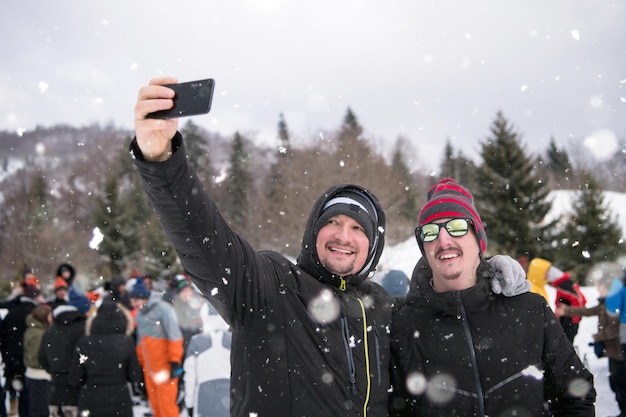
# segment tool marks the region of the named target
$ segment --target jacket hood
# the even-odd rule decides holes
[[[56,273],[57,278],[58,277],[62,277],[64,271],[69,271],[70,275],[69,278],[65,279],[67,281],[68,287],[72,284],[75,278],[76,273],[75,269],[71,264],[67,263],[63,263],[58,266]]]
[[[86,326],[86,335],[107,334],[123,334],[130,335],[132,332],[131,322],[132,318],[125,308],[114,301],[109,300],[105,300],[97,310],[88,318]]]
[[[86,320],[87,316],[84,312],[78,311],[75,307],[67,305],[61,305],[56,307],[53,311],[53,322],[59,324],[63,325],[67,325],[77,321],[82,321]]]
[[[549,283],[546,275],[548,271],[551,266],[551,262],[541,258],[533,258],[529,263],[527,273],[527,279],[533,284],[541,287]]]
[[[302,242],[302,248],[297,260],[298,265],[309,274],[323,282],[339,289],[344,281],[349,285],[359,285],[375,270],[384,247],[385,217],[383,209],[375,195],[360,186],[349,184],[339,184],[331,187],[319,197],[313,206],[306,225]],[[342,277],[332,274],[322,266],[316,251],[316,242],[317,234],[314,226],[321,215],[327,202],[336,197],[347,192],[356,193],[368,198],[375,210],[375,215],[377,222],[374,232],[373,242],[370,242],[370,249],[363,269],[353,276]]]

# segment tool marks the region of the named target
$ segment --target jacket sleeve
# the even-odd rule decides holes
[[[236,329],[243,327],[244,315],[257,310],[265,298],[262,293],[279,289],[277,285],[272,286],[271,282],[259,282],[265,272],[275,270],[270,266],[261,263],[271,263],[270,258],[256,252],[249,244],[230,228],[187,160],[181,135],[178,132],[172,142],[174,151],[171,158],[163,162],[152,162],[144,161],[135,139],[131,142],[130,149],[135,158],[135,163],[141,176],[144,188],[153,207],[157,213],[169,239],[175,247],[184,269],[229,325]]]
[[[597,316],[602,312],[600,311],[606,307],[600,303],[599,305],[592,307],[587,308],[585,307],[577,307],[565,306],[565,316],[584,316],[588,317],[593,316]]]
[[[596,393],[593,383],[593,375],[585,368],[568,339],[550,307],[542,299],[544,306],[544,355],[545,377],[545,398],[551,403],[552,416],[557,417],[595,416],[595,404]]]

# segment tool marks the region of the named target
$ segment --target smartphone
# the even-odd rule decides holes
[[[169,119],[204,114],[210,111],[215,82],[212,78],[175,84],[165,85],[175,91],[174,104],[171,109],[157,111],[148,114],[145,118],[162,119]]]

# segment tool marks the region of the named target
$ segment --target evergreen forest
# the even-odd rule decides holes
[[[554,138],[546,138],[546,149],[537,154],[528,151],[514,122],[498,111],[481,141],[479,162],[466,157],[449,139],[439,138],[444,154],[436,173],[421,172],[409,138],[398,137],[391,149],[378,149],[349,107],[335,130],[304,141],[306,145],[294,146],[293,133],[282,115],[278,116],[275,147],[259,147],[243,132],[234,132],[231,137],[223,137],[184,119],[180,124],[190,161],[229,223],[259,250],[275,250],[295,259],[300,249],[302,234],[313,200],[334,183],[357,183],[375,192],[387,213],[386,245],[393,245],[412,237],[417,215],[430,185],[444,177],[454,177],[473,192],[488,235],[488,255],[507,254],[518,259],[539,256],[550,260],[582,282],[592,263],[615,260],[624,254],[623,231],[603,200],[603,190],[626,192],[626,152],[620,152],[601,164],[589,159],[578,143],[567,148],[557,146]],[[182,272],[176,256],[146,198],[127,148],[134,133],[110,126],[95,125],[86,127],[58,126],[37,129],[20,135],[0,131],[0,295],[6,296],[25,269],[33,269],[46,289],[51,287],[58,264],[72,262],[87,290],[99,286],[116,274],[128,276],[134,270],[153,277],[168,277]],[[576,191],[570,215],[546,223],[545,218],[552,204],[548,193],[561,189]]]

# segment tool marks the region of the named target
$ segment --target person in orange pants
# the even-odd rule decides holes
[[[177,417],[181,414],[176,401],[178,394],[178,378],[182,372],[183,344],[182,334],[172,306],[164,301],[158,293],[151,293],[141,280],[137,280],[130,293],[129,297],[137,313],[135,317],[137,333],[137,344],[136,349],[138,358],[143,369],[148,399],[155,417]]]

